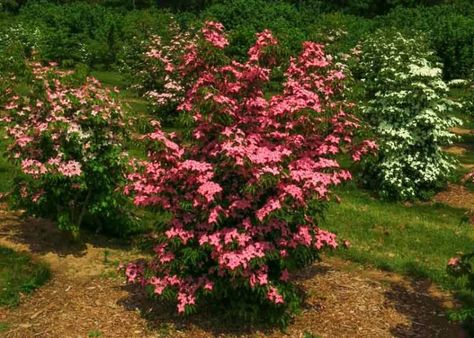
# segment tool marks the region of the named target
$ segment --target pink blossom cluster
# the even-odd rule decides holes
[[[205,40],[218,49],[222,49],[226,47],[229,43],[224,33],[224,27],[220,22],[207,21],[204,26],[202,30],[203,35]]]
[[[296,252],[302,248],[316,252],[326,247],[334,248],[338,246],[335,235],[319,228],[312,212],[314,204],[323,203],[330,198],[330,188],[352,178],[350,172],[340,166],[338,157],[351,153],[354,161],[376,146],[368,140],[359,145],[354,144],[355,131],[360,125],[350,111],[351,105],[342,101],[344,74],[324,51],[324,46],[313,42],[304,42],[302,54],[290,60],[282,92],[269,96],[265,92],[275,60],[268,55],[271,48],[277,47],[277,41],[268,30],[257,35],[257,43],[250,48],[248,61],[244,63],[233,60],[219,66],[208,64],[196,44],[190,45],[179,69],[198,73],[179,108],[192,116],[195,123],[191,138],[184,139],[180,134],[167,134],[159,128],[143,138],[154,144],[141,168],[129,176],[130,182],[125,192],[132,195],[137,206],[150,206],[167,211],[172,216],[162,241],[155,249],[156,257],[144,267],[132,266],[135,273],[127,280],[147,285],[154,285],[156,294],[161,294],[166,286],[178,290],[178,311],[183,312],[187,306],[194,306],[200,294],[214,291],[210,286],[222,279],[232,287],[264,288],[267,302],[277,305],[285,304],[285,295],[280,286],[289,282],[288,263]],[[207,23],[202,36],[218,50],[226,45],[221,24]],[[191,264],[185,258],[190,249],[200,252],[199,259]]]
[[[468,173],[462,178],[462,182],[465,183],[474,183],[474,172],[469,172],[471,173]]]
[[[449,267],[454,267],[458,266],[460,262],[460,258],[458,257],[453,257],[449,259],[448,264]]]

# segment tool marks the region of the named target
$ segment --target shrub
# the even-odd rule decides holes
[[[131,88],[135,89],[140,94],[147,98],[156,113],[163,119],[168,120],[176,117],[176,107],[180,104],[184,97],[185,90],[189,87],[189,81],[178,68],[188,46],[194,41],[193,33],[189,31],[182,31],[176,23],[171,23],[167,32],[164,36],[154,35],[150,37],[149,41],[144,41],[142,44],[143,53],[123,68],[130,76],[132,85]]]
[[[143,86],[143,76],[140,72],[145,69],[144,65],[145,61],[143,57],[147,50],[153,36],[160,36],[165,39],[169,36],[168,29],[170,25],[174,22],[173,17],[168,13],[153,9],[142,11],[133,11],[129,12],[124,16],[121,24],[121,28],[123,43],[120,48],[117,57],[118,65],[122,73],[126,75],[126,78],[129,84]]]
[[[351,174],[339,166],[336,156],[352,155],[354,161],[375,145],[367,140],[359,146],[352,145],[354,129],[359,125],[350,113],[350,106],[342,100],[344,75],[325,53],[322,45],[306,41],[298,58],[292,58],[285,74],[286,79],[281,94],[267,93],[271,71],[276,65],[273,55],[277,42],[268,30],[258,34],[256,43],[248,52],[248,59],[243,63],[227,58],[222,49],[229,44],[220,24],[207,21],[196,42],[189,46],[183,60],[181,72],[197,74],[180,108],[193,126],[189,133],[166,133],[156,124],[156,131],[144,137],[150,144],[148,160],[138,164],[136,172],[131,174],[126,193],[132,194],[136,205],[166,212],[171,219],[163,224],[154,249],[156,256],[147,264],[130,264],[126,269],[127,281],[146,285],[155,295],[177,301],[178,313],[194,312],[198,304],[206,300],[226,306],[226,313],[250,320],[266,319],[283,323],[299,308],[300,300],[296,288],[289,280],[289,273],[318,259],[320,250],[326,247],[337,247],[335,235],[317,227],[324,204],[330,195],[330,187],[350,179]]]
[[[25,4],[26,0],[5,0],[0,3],[0,12],[4,11],[5,12],[13,13],[17,13],[21,6]]]
[[[23,174],[16,178],[12,201],[18,206],[25,209],[28,213],[56,220],[60,228],[77,232],[84,221],[97,226],[112,226],[120,230],[121,221],[125,220],[123,195],[116,191],[125,180],[126,158],[123,149],[123,143],[126,136],[125,123],[121,109],[109,90],[102,88],[99,82],[92,78],[88,78],[85,83],[75,84],[76,79],[68,72],[60,71],[51,66],[44,67],[37,63],[31,63],[32,71],[34,75],[28,95],[16,95],[15,91],[11,91],[9,103],[3,108],[8,112],[4,120],[10,142],[8,154],[11,161],[20,165]]]
[[[454,166],[454,161],[443,152],[442,146],[449,144],[456,137],[447,130],[461,121],[450,117],[451,109],[457,105],[447,97],[448,87],[441,78],[441,66],[432,61],[432,56],[421,38],[408,38],[397,32],[379,31],[363,42],[361,59],[358,71],[365,88],[365,98],[367,102],[363,110],[363,115],[372,126],[380,147],[378,157],[374,160],[368,161],[365,167],[366,181],[370,182],[383,197],[394,199],[403,199],[426,198],[431,191],[444,184],[447,177]]]
[[[455,277],[464,283],[468,289],[474,292],[474,271],[473,267],[474,257],[474,251],[473,253],[465,254],[459,257],[454,257],[450,259],[448,263],[447,270],[449,274]],[[470,331],[471,333],[474,332],[474,307],[472,306],[455,311],[451,313],[451,318],[455,320],[462,321],[466,322],[466,326]]]

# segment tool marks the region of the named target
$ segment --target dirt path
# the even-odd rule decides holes
[[[97,239],[84,245],[75,244],[67,235],[59,232],[48,222],[31,220],[19,220],[19,216],[1,209],[0,214],[0,244],[30,252],[49,263],[53,272],[52,280],[32,295],[23,299],[20,306],[11,310],[0,310],[0,322],[8,322],[9,330],[0,334],[6,337],[84,337],[98,335],[102,337],[209,337],[218,336],[278,337],[285,336],[281,331],[238,327],[223,324],[220,318],[207,315],[194,316],[184,319],[176,315],[173,308],[152,302],[139,290],[127,286],[114,272],[115,268],[111,261],[123,261],[136,257],[136,253],[111,241]],[[456,326],[448,322],[444,316],[445,309],[454,306],[451,297],[425,281],[413,281],[390,273],[363,268],[334,258],[328,258],[297,276],[297,281],[307,292],[307,299],[304,311],[288,329],[287,337],[302,337],[306,333],[328,337],[459,337],[460,331]]]

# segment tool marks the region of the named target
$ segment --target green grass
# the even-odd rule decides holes
[[[90,74],[105,85],[106,86],[117,87],[121,88],[125,86],[126,84],[122,74],[120,72],[106,71],[92,71]]]
[[[338,234],[338,238],[351,240],[352,246],[349,250],[340,250],[335,253],[346,259],[364,264],[368,264],[383,269],[397,272],[419,278],[427,278],[447,289],[455,290],[463,297],[467,297],[472,299],[473,295],[446,273],[446,266],[449,259],[457,254],[470,252],[474,247],[474,227],[467,222],[465,214],[466,210],[453,208],[440,204],[421,204],[407,205],[400,203],[388,203],[373,198],[367,193],[358,189],[349,187],[339,192],[342,204],[331,203],[323,227]]]
[[[18,253],[11,249],[0,246],[0,307],[10,307],[18,305],[20,298],[20,294],[28,294],[44,284],[50,277],[50,271],[48,267],[45,263],[35,261],[29,256],[22,253]]]
[[[465,149],[466,147],[466,151],[464,154],[460,155],[458,159],[461,163],[466,164],[474,164],[474,134],[468,134],[466,135],[462,135],[460,141]]]
[[[91,330],[90,332],[89,330],[88,337],[100,337],[102,336],[102,332],[98,330]]]
[[[463,125],[460,127],[468,129],[474,129],[474,111],[468,111],[473,109],[473,107],[468,105],[464,105],[460,110],[454,114],[458,118],[462,121]],[[474,96],[472,94],[472,88],[454,88],[450,90],[450,95],[455,101],[463,102],[467,99],[468,100],[474,100]]]
[[[0,322],[0,333],[3,332],[7,331],[10,327],[10,325],[8,323]]]

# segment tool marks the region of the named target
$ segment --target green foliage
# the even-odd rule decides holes
[[[452,0],[291,0],[290,2],[295,4],[299,7],[305,9],[316,9],[323,12],[331,12],[338,11],[347,14],[369,17],[385,14],[396,7],[407,7],[430,6],[452,2]]]
[[[198,11],[203,9],[213,4],[221,2],[218,0],[161,0],[157,3],[160,7],[169,8],[173,10],[188,11]]]
[[[91,4],[80,2],[74,2],[61,5],[47,2],[32,2],[23,7],[20,14],[16,18],[19,26],[23,26],[31,31],[35,31],[36,35],[26,35],[35,37],[35,47],[44,61],[52,60],[60,62],[64,66],[68,67],[78,63],[83,63],[96,69],[107,69],[124,58],[133,59],[137,54],[136,49],[153,34],[160,34],[164,32],[171,19],[170,14],[166,11],[154,9],[142,10],[134,10],[126,12],[96,4]]]
[[[320,15],[314,23],[310,23],[306,29],[308,35],[308,39],[312,41],[316,41],[324,43],[328,46],[327,50],[336,55],[342,53],[347,53],[353,48],[369,33],[375,29],[375,22],[372,20],[352,15],[344,14],[340,12],[333,12],[335,13],[324,14]]]
[[[27,255],[18,253],[8,248],[0,246],[0,307],[5,306],[16,306],[19,302],[21,293],[25,294],[30,293],[45,283],[50,277],[50,271],[45,263],[33,261],[31,257]]]
[[[167,31],[167,29],[173,18],[169,12],[153,8],[148,10],[138,10],[127,12],[121,20],[121,25],[122,39],[128,43],[134,39],[141,41],[148,39],[151,35],[164,35]]]
[[[427,7],[415,7],[419,5],[434,5],[445,1],[429,0],[423,1],[399,0],[359,0],[339,1],[317,0],[272,1],[258,0],[198,0],[159,2],[159,7],[175,10],[174,19],[184,27],[191,25],[198,26],[203,19],[213,19],[223,23],[229,32],[232,43],[230,54],[244,58],[247,48],[251,45],[255,33],[267,28],[273,31],[283,45],[282,53],[286,56],[298,52],[302,40],[315,39],[333,44],[332,52],[343,52],[353,47],[365,34],[376,26],[394,26],[400,29],[409,27],[428,32],[430,41],[446,66],[445,75],[449,78],[465,76],[473,72],[473,6],[467,2],[457,1],[453,4]],[[96,69],[111,68],[120,60],[131,61],[143,51],[142,47],[152,34],[164,36],[171,19],[170,12],[152,7],[145,1],[132,0],[122,1],[109,0],[97,2],[85,2],[67,1],[22,3],[20,14],[15,20],[15,24],[19,23],[31,30],[37,30],[41,35],[37,47],[45,60],[57,60],[67,67],[81,61]],[[385,13],[396,7],[388,16],[372,20],[366,18]]]
[[[405,30],[408,28],[425,32],[431,45],[434,49],[444,65],[444,77],[448,79],[465,78],[474,75],[474,6],[471,4],[452,5],[436,6],[428,8],[398,8],[390,13],[387,17],[380,18],[380,25],[391,26]]]
[[[269,2],[264,0],[224,0],[208,8],[201,13],[202,19],[209,19],[220,22],[223,24],[228,32],[231,41],[229,51],[234,56],[245,57],[248,49],[255,42],[255,33],[269,28],[280,42],[284,54],[295,54],[300,49],[302,41],[306,40],[306,35],[304,29],[303,17],[296,7],[290,4],[280,1]]]
[[[24,60],[31,55],[33,50],[36,46],[41,34],[38,30],[33,29],[30,27],[26,27],[21,24],[3,27],[0,28],[0,105],[4,105],[9,91],[23,82],[28,82],[31,75]]]
[[[9,162],[3,155],[6,151],[6,146],[4,142],[0,142],[0,194],[4,194],[11,191],[12,186],[14,179],[16,175],[16,167]],[[0,137],[4,138],[4,133],[0,133]]]
[[[48,3],[31,3],[23,8],[19,19],[35,27],[41,31],[42,35],[38,48],[43,59],[59,61],[65,66],[80,62],[86,63],[90,65],[110,65],[116,61],[116,54],[120,40],[120,16],[115,12],[101,6],[82,3],[73,3],[61,6]]]
[[[278,290],[285,300],[285,306],[273,306],[266,301],[266,292],[260,288],[251,289],[242,287],[236,288],[228,288],[228,281],[223,280],[215,284],[215,291],[208,299],[209,305],[214,312],[222,314],[225,308],[225,314],[222,318],[231,321],[238,320],[246,324],[259,324],[266,323],[284,328],[288,326],[294,316],[301,312],[302,300],[302,296],[301,292],[297,287],[290,283],[278,287]],[[292,317],[288,315],[288,312],[292,313]]]
[[[14,13],[18,13],[18,12],[23,5],[26,4],[27,0],[2,0],[0,3],[0,12],[4,11],[5,12]]]
[[[466,80],[453,80],[448,83],[450,90],[450,96],[454,97],[457,100],[462,103],[462,107],[456,112],[456,116],[463,120],[463,128],[470,129],[474,129],[474,82]]]

